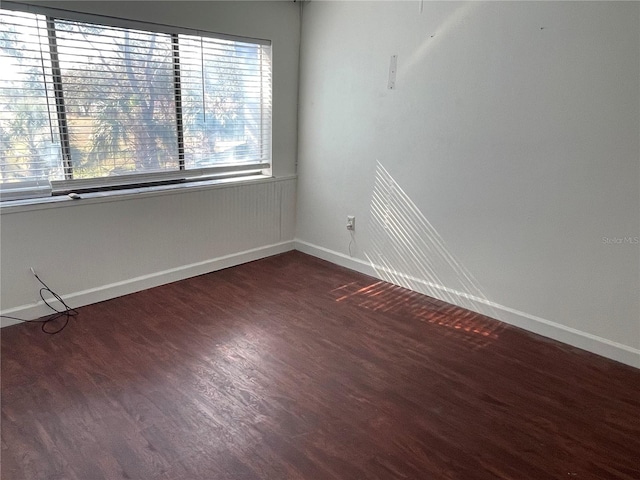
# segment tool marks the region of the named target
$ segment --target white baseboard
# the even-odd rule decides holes
[[[330,262],[385,281],[378,273],[385,270],[368,262],[297,239],[290,241],[282,242],[195,263],[65,295],[62,298],[74,307],[79,307],[99,302],[195,276],[238,265],[295,249]],[[504,322],[532,332],[640,369],[640,350],[505,306],[449,289],[445,287],[431,285],[423,280],[404,275],[413,290],[450,302],[457,297],[461,300],[455,304],[490,316]],[[24,305],[5,310],[2,314],[28,319],[34,319],[49,314],[50,310],[41,302]],[[1,328],[21,322],[2,318],[0,324]],[[446,292],[447,296],[438,296],[438,291]],[[60,308],[59,302],[52,302],[53,307]],[[420,290],[420,284],[424,284],[425,288]],[[394,271],[396,277],[403,276]]]
[[[443,286],[430,284],[424,280],[393,272],[394,278],[403,277],[407,282],[401,286],[412,285],[411,289],[431,296],[450,303],[457,298],[455,304],[492,317],[506,323],[590,352],[640,369],[640,349],[634,348],[533,315],[477,297],[472,297],[465,293],[456,291]],[[385,271],[384,267],[376,266],[369,263],[295,238],[294,243],[295,249],[338,265],[384,280],[379,273]],[[438,292],[446,292],[446,295],[438,295]]]
[[[289,251],[294,249],[293,241],[286,241],[215,258],[146,275],[65,295],[61,297],[73,307],[79,307],[99,302],[184,279],[212,272]],[[41,301],[34,304],[24,305],[5,310],[1,314],[27,319],[36,319],[51,313],[50,309]],[[21,321],[2,318],[0,326],[3,327],[19,323]],[[56,308],[63,308],[59,302],[52,300],[51,304]]]

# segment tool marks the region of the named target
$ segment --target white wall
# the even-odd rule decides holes
[[[273,53],[273,172],[275,179],[257,183],[204,189],[190,188],[161,193],[124,196],[106,202],[94,200],[68,201],[36,208],[1,209],[0,218],[0,255],[1,265],[0,294],[2,313],[33,319],[48,312],[41,304],[36,302],[38,286],[28,270],[32,265],[53,289],[67,298],[72,306],[78,306],[291,249],[294,235],[297,131],[297,90],[299,35],[299,7],[291,2],[92,2],[39,2],[47,6],[272,40]]]
[[[447,3],[422,2],[329,2],[314,0],[304,6],[301,56],[297,225],[298,248],[411,288],[490,314],[500,319],[640,367],[640,167],[640,4],[636,2],[495,2]],[[347,213],[357,215],[354,258],[348,256],[349,235],[344,227]],[[392,54],[399,55],[396,90],[387,89],[389,61]],[[607,244],[603,239],[633,237],[623,244]]]

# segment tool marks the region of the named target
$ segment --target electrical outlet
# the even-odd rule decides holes
[[[351,231],[355,231],[355,216],[351,215],[348,215],[347,218],[346,228]]]

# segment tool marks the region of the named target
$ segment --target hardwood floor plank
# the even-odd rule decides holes
[[[146,480],[289,479],[335,480],[344,479],[640,479],[640,371],[509,326],[483,316],[296,252],[292,252],[81,308],[80,315],[58,336],[46,336],[33,324],[16,325],[1,330],[1,479],[142,479]]]

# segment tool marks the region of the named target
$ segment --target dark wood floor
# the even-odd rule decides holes
[[[629,479],[640,480],[640,371],[542,338],[296,252],[289,253],[83,308],[62,334],[47,337],[36,325],[18,325],[1,330],[2,406],[2,480],[77,479],[211,480],[220,479]]]

